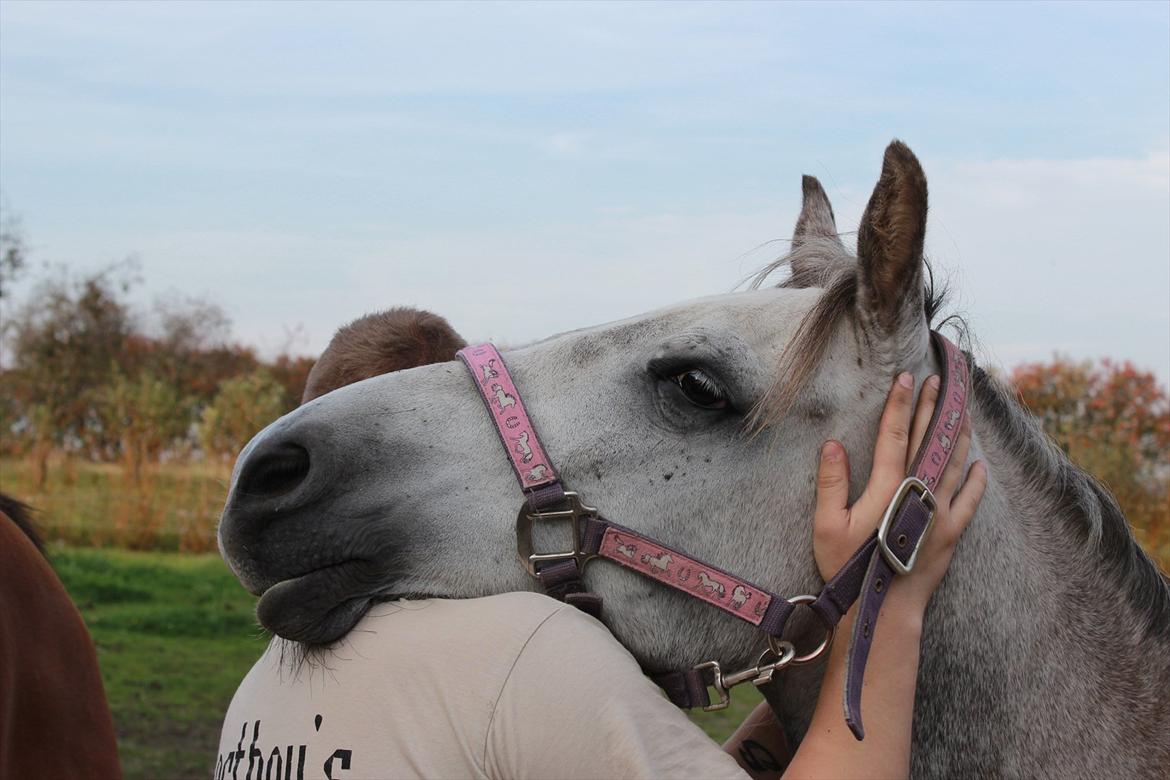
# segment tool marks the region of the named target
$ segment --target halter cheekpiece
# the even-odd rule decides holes
[[[575,492],[567,491],[540,440],[502,356],[491,343],[466,347],[457,353],[470,372],[526,498],[517,518],[518,553],[523,564],[549,594],[599,617],[602,599],[586,590],[581,577],[587,563],[601,557],[718,608],[759,628],[768,644],[755,666],[729,674],[714,659],[687,669],[651,675],[678,707],[712,710],[728,707],[731,687],[749,681],[762,686],[784,667],[810,662],[828,651],[836,626],[855,601],[861,600],[848,651],[845,691],[845,720],[856,738],[863,739],[860,700],[865,667],[882,604],[895,577],[912,571],[937,509],[932,491],[945,469],[966,414],[968,367],[963,354],[952,342],[932,330],[932,340],[942,362],[940,395],[925,437],[908,472],[887,509],[877,531],[824,586],[819,594],[786,598],[631,529],[605,519]],[[813,650],[801,656],[781,635],[797,606],[808,606],[825,627],[824,640]],[[552,521],[571,522],[573,550],[537,553],[532,544],[532,525]]]

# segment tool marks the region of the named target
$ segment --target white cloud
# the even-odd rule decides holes
[[[691,298],[725,292],[766,261],[784,251],[799,205],[796,182],[776,184],[782,199],[769,208],[711,213],[644,213],[618,203],[569,223],[468,229],[455,225],[426,237],[405,237],[389,225],[359,233],[323,233],[317,225],[299,231],[142,231],[128,247],[126,235],[95,236],[91,231],[71,242],[41,244],[42,257],[116,257],[131,249],[139,254],[152,287],[202,291],[226,304],[241,338],[273,350],[285,344],[287,327],[304,326],[306,349],[321,350],[337,326],[364,313],[394,305],[415,305],[442,313],[467,337],[515,343],[629,316]],[[1056,351],[1077,358],[1128,358],[1170,380],[1170,156],[1161,151],[1138,159],[1004,160],[982,163],[924,160],[932,189],[927,252],[954,288],[952,307],[966,315],[984,361],[1009,366],[1024,360],[1045,360]],[[846,180],[835,186],[826,179],[842,231],[855,230],[873,182]]]
[[[1005,364],[1048,358],[1055,351],[1078,358],[1126,357],[1170,380],[1170,154],[1160,150],[1140,158],[1061,160],[1003,160],[981,163],[953,163],[936,166],[931,174],[932,202],[931,234],[928,247],[940,264],[954,274],[960,305],[967,311],[989,359]]]
[[[799,204],[795,164],[824,175],[843,230],[854,230],[877,171],[879,141],[899,132],[919,143],[932,187],[930,254],[948,272],[989,360],[1011,363],[1060,351],[1079,357],[1126,356],[1170,379],[1170,245],[1170,155],[1122,156],[1166,136],[1165,7],[1060,6],[1061,40],[1048,36],[1056,9],[1020,7],[1006,27],[994,6],[949,6],[926,15],[911,5],[857,5],[849,13],[815,4],[297,4],[1,4],[4,183],[41,257],[75,263],[138,252],[152,287],[208,291],[227,302],[242,337],[263,345],[281,345],[286,324],[304,323],[317,350],[339,323],[374,308],[409,302],[448,313],[467,334],[517,341],[625,316],[689,297],[724,291],[768,256],[742,253],[769,239],[787,238]],[[497,270],[512,262],[536,275],[521,307],[499,308],[515,297]]]
[[[37,5],[5,3],[5,44],[14,56],[44,56],[33,43],[50,39],[60,43],[50,54],[78,80],[89,84],[150,87],[165,83],[176,88],[242,95],[318,94],[331,95],[416,94],[455,92],[482,94],[557,93],[692,83],[779,59],[777,40],[746,18],[727,17],[717,6],[697,4],[672,5],[446,3],[442,4],[306,3],[283,9],[267,3],[169,3],[162,5],[84,3]],[[120,55],[83,63],[84,51],[93,43],[94,34]]]
[[[589,140],[589,134],[581,132],[559,132],[540,139],[539,144],[541,151],[550,157],[560,159],[580,157],[584,151]]]

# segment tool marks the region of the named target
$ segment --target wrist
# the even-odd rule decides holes
[[[899,632],[905,636],[921,636],[925,611],[931,594],[922,595],[912,584],[895,580],[881,609],[880,618],[885,623],[896,624]]]

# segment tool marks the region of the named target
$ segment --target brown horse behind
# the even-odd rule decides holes
[[[95,651],[83,620],[44,555],[26,506],[0,493],[0,778],[93,779],[121,778],[121,773],[111,717],[100,676]]]

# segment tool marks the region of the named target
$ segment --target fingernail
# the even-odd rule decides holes
[[[833,441],[829,441],[824,444],[822,448],[822,459],[827,462],[835,462],[840,460],[841,454],[841,450],[840,445]]]
[[[914,385],[913,376],[907,372],[902,372],[898,377],[898,383],[905,388],[912,389]]]
[[[932,375],[927,379],[927,384],[933,389],[937,389],[940,387],[941,383],[940,377],[937,375]]]

